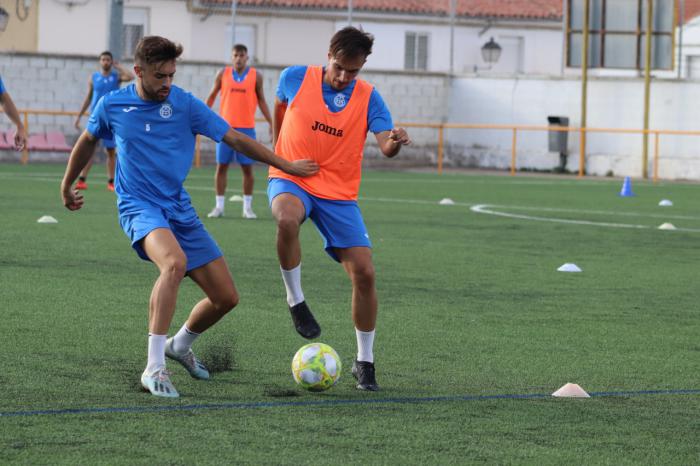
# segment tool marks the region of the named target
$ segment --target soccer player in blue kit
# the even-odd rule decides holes
[[[89,108],[91,114],[97,103],[101,97],[114,90],[119,89],[121,83],[132,81],[134,78],[133,74],[114,61],[111,52],[105,51],[99,55],[100,66],[100,70],[93,73],[90,78],[88,85],[88,91],[74,124],[77,129],[80,129],[80,120],[84,112]],[[108,176],[107,189],[114,192],[114,186],[113,181],[114,177],[116,160],[115,143],[112,137],[108,137],[101,140],[107,156],[107,170]],[[92,163],[92,157],[80,174],[76,189],[87,189],[87,184],[86,179]]]
[[[12,142],[14,143],[16,150],[22,150],[26,144],[27,138],[27,133],[18,111],[12,99],[4,86],[2,79],[0,78],[0,104],[7,115],[17,128]],[[9,139],[7,142],[10,143]]]
[[[84,131],[72,151],[61,186],[62,201],[69,210],[81,209],[84,201],[81,192],[72,189],[72,184],[91,156],[98,139],[114,134],[119,153],[115,182],[120,223],[139,256],[154,263],[161,272],[152,290],[149,307],[148,363],[141,377],[142,386],[156,396],[179,397],[166,369],[165,356],[182,364],[194,379],[209,379],[208,371],[192,352],[191,347],[196,338],[237,305],[239,297],[229,270],[220,250],[199,219],[183,184],[192,164],[196,134],[202,134],[218,142],[222,141],[250,157],[298,176],[310,176],[318,171],[317,163],[306,159],[290,162],[281,158],[254,140],[234,130],[201,101],[172,83],[176,68],[176,60],[182,52],[182,47],[162,37],[150,36],[142,38],[136,48],[134,69],[137,82],[106,95],[97,104]],[[168,339],[167,335],[175,309],[178,289],[186,274],[204,291],[206,297],[195,305],[188,319],[174,337]]]

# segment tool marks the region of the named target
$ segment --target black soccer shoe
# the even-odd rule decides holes
[[[358,382],[356,388],[360,390],[373,391],[378,391],[380,388],[376,381],[374,364],[370,362],[360,361],[354,360],[352,367],[352,374]]]
[[[289,308],[296,331],[303,337],[307,339],[313,339],[319,337],[321,333],[320,327],[304,300],[296,305]]]

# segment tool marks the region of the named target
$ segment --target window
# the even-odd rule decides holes
[[[580,67],[583,44],[584,10],[585,1],[589,1],[589,31],[588,66],[592,68],[645,69],[646,29],[648,0],[568,0],[567,49],[567,67]],[[673,65],[673,56],[676,0],[666,1],[653,1],[651,65],[653,69],[671,69]]]
[[[257,62],[256,45],[256,29],[254,25],[235,23],[235,37],[232,44],[230,41],[232,36],[231,31],[231,23],[227,23],[226,30],[226,36],[229,38],[229,42],[225,46],[224,58],[227,63],[231,58],[231,51],[234,44],[244,44],[248,50],[249,64],[254,64]]]
[[[122,47],[124,57],[133,57],[136,46],[141,38],[148,34],[148,23],[149,11],[145,8],[132,8],[124,7],[123,24]]]
[[[405,63],[404,68],[407,70],[427,70],[428,58],[428,34],[424,33],[406,32],[405,41]]]

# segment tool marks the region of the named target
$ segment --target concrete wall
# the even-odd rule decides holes
[[[548,115],[562,115],[570,118],[570,126],[580,126],[581,81],[574,78],[535,79],[531,78],[512,79],[485,78],[481,79],[456,79],[453,84],[448,122],[538,125],[546,125]],[[588,127],[609,128],[643,128],[643,80],[636,78],[597,78],[588,82]],[[655,80],[651,87],[651,108],[650,129],[700,131],[694,112],[694,103],[700,99],[700,83],[674,80]],[[587,142],[586,173],[598,175],[608,174],[638,176],[642,174],[642,136],[637,134],[590,133]],[[507,168],[511,162],[511,131],[493,130],[449,130],[448,135],[448,162],[456,165]],[[700,136],[688,136],[662,135],[660,141],[660,155],[659,174],[661,178],[677,178],[700,179]],[[559,162],[557,154],[548,153],[547,132],[528,132],[518,134],[518,168],[550,169]],[[567,169],[578,170],[579,150],[579,138],[577,133],[570,133],[568,146],[570,154]],[[653,153],[653,137],[649,139],[649,174]]]
[[[87,57],[34,54],[0,54],[0,66],[4,83],[19,109],[37,109],[77,112],[87,92],[87,84],[90,74],[97,70],[97,58]],[[439,122],[445,119],[448,106],[448,80],[446,75],[423,73],[368,71],[362,73],[361,77],[373,84],[383,97],[392,112],[395,121],[416,121]],[[223,64],[182,61],[178,65],[175,83],[201,99],[206,99],[216,74]],[[414,163],[435,163],[437,155],[437,142],[435,130],[412,130],[415,145],[403,152],[405,162],[410,160]],[[78,132],[73,126],[73,116],[29,115],[30,133],[59,129],[67,135],[70,143],[77,139]],[[265,96],[269,106],[272,107],[281,67],[262,66],[258,68],[263,75]],[[369,161],[381,159],[374,136],[369,135],[366,157]],[[257,130],[260,140],[265,143],[269,142],[267,123],[259,123]],[[203,137],[202,149],[208,161],[212,160],[213,144]],[[4,118],[0,122],[0,129],[10,129],[10,122]],[[32,153],[32,159],[37,160],[47,154]],[[4,154],[5,158],[15,158],[14,154]],[[218,99],[214,108],[218,110]],[[63,154],[58,159],[66,159]],[[123,62],[128,67],[132,64]],[[86,123],[85,116],[81,122]]]

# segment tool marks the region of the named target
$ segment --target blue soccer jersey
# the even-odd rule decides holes
[[[2,79],[0,76],[0,95],[4,94],[6,92],[5,89],[4,85],[2,81]]]
[[[393,129],[393,123],[391,115],[385,103],[377,90],[373,89],[370,97],[367,116],[368,130],[375,134]],[[307,70],[307,66],[293,66],[285,69],[281,73],[276,93],[277,98],[289,106],[300,88]],[[352,95],[355,85],[354,79],[346,88],[340,91],[334,89],[324,82],[322,86],[323,97],[327,108],[332,112],[336,113],[345,108]]]
[[[92,112],[100,98],[112,91],[120,88],[120,84],[119,73],[115,70],[113,70],[106,76],[99,72],[94,72],[91,77],[92,85],[92,95],[89,110]]]
[[[115,184],[120,214],[137,211],[145,205],[157,207],[173,213],[181,212],[191,207],[190,198],[182,185],[193,163],[196,134],[203,134],[219,143],[229,129],[229,124],[191,94],[173,85],[166,101],[144,101],[137,93],[135,83],[106,95],[99,100],[88,121],[87,132],[98,138],[107,138],[114,134],[118,155]]]

